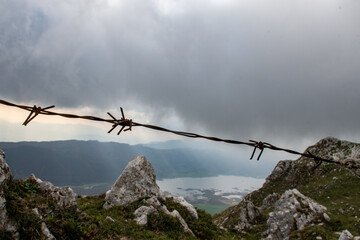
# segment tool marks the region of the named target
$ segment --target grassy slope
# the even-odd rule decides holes
[[[350,170],[342,166],[331,164],[323,164],[315,170],[311,160],[304,157],[294,161],[294,166],[278,178],[266,183],[260,190],[250,193],[246,198],[253,201],[256,206],[261,206],[264,198],[268,195],[275,192],[281,194],[288,189],[297,188],[300,192],[327,207],[327,212],[331,219],[330,223],[325,223],[322,225],[307,226],[304,230],[293,233],[292,239],[313,239],[317,236],[322,236],[323,239],[336,239],[339,237],[335,233],[347,229],[355,236],[360,236],[360,178]],[[316,145],[309,148],[313,153],[321,156],[328,157],[340,151],[344,153],[345,157],[350,157],[352,148],[360,145],[345,143],[333,140],[329,142],[321,141]],[[231,229],[235,224],[240,214],[238,210],[240,206],[234,206],[214,216],[219,223],[226,219],[225,226]],[[247,239],[259,239],[262,232],[266,230],[266,221],[268,214],[272,209],[262,212],[262,221],[251,230],[241,235]]]
[[[143,227],[139,226],[135,223],[133,213],[139,206],[143,205],[140,201],[134,203],[127,207],[113,207],[109,209],[103,209],[104,199],[104,195],[98,196],[91,196],[78,199],[78,209],[61,209],[52,201],[39,191],[36,183],[28,180],[13,180],[8,183],[8,188],[6,192],[8,215],[17,222],[20,239],[42,239],[41,228],[41,222],[31,209],[38,208],[43,219],[53,235],[58,239],[119,239],[127,237],[123,239],[196,239],[189,234],[184,233],[178,220],[165,214],[161,213],[157,215],[150,215],[148,219],[148,225]],[[198,239],[238,239],[234,233],[228,233],[221,230],[212,222],[212,217],[203,210],[198,210],[199,220],[194,219],[188,212],[187,209],[177,203],[173,202],[171,198],[168,198],[163,202],[171,212],[174,209],[178,210]],[[11,239],[9,234],[0,232],[0,239]],[[107,216],[111,217],[115,222],[106,219]]]

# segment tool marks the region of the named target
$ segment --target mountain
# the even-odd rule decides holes
[[[222,154],[216,151],[193,148],[185,148],[185,145],[180,142],[167,142],[162,144],[158,143],[154,144],[159,148],[153,148],[142,145],[132,145],[112,142],[84,141],[70,140],[68,141],[36,142],[16,142],[18,143],[4,142],[0,142],[0,148],[6,152],[8,163],[14,174],[15,178],[25,178],[33,173],[43,179],[52,182],[57,185],[80,185],[94,183],[108,183],[114,182],[131,158],[135,155],[145,155],[154,167],[158,178],[215,176],[220,174],[229,175],[255,176],[259,174],[259,170],[252,168],[236,156]],[[180,146],[184,148],[174,148]]]
[[[340,140],[333,138],[326,138],[309,147],[305,151],[321,157],[335,160],[339,164],[325,163],[317,166],[313,159],[302,157],[294,161],[290,160],[280,161],[266,180],[262,188],[249,194],[237,205],[229,208],[215,216],[215,222],[221,227],[239,232],[241,237],[248,239],[258,239],[263,238],[272,239],[353,239],[344,237],[348,232],[360,236],[360,144]],[[339,233],[342,233],[343,237],[339,238]]]
[[[128,164],[109,192],[98,196],[78,197],[70,187],[56,187],[51,183],[40,179],[32,174],[27,180],[13,179],[11,171],[5,160],[5,154],[0,149],[0,239],[6,240],[25,239],[65,239],[165,239],[233,239],[233,235],[223,231],[214,224],[210,215],[201,210],[197,210],[182,197],[166,197],[157,184],[154,169],[144,156],[136,155]]]
[[[340,140],[333,138],[325,138],[304,150],[320,157],[333,159],[336,163],[315,163],[313,159],[302,157],[296,160],[285,160],[278,163],[261,188],[249,194],[238,204],[212,217],[197,208],[198,218],[192,216],[193,208],[170,197],[163,198],[159,195],[157,200],[152,197],[140,198],[131,204],[104,208],[107,195],[76,197],[71,189],[67,187],[58,188],[47,182],[43,182],[32,175],[28,180],[14,180],[5,161],[5,154],[0,150],[0,201],[5,204],[0,204],[0,239],[55,239],[91,239],[270,239],[274,240],[287,239],[315,239],[319,240],[334,239],[360,239],[360,144]],[[128,169],[137,169],[139,177],[134,179],[130,170],[116,181],[128,184],[127,190],[136,189],[143,180],[144,167],[140,167],[144,161],[135,159]],[[121,190],[113,194],[116,198],[125,192]],[[156,176],[151,172],[151,179]],[[66,143],[76,145],[77,142]],[[145,186],[144,192],[149,192]],[[10,160],[7,153],[6,160]],[[140,193],[137,189],[133,193]],[[187,231],[186,225],[191,231]]]

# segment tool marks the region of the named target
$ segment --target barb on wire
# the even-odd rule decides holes
[[[264,150],[265,146],[263,142],[259,141],[249,140],[249,142],[251,142],[255,144],[254,147],[254,149],[250,158],[250,160],[252,160],[256,150],[258,147],[260,150],[260,152],[257,159],[258,162]]]
[[[111,123],[113,127],[107,132],[110,133],[118,126],[122,126],[117,134],[118,135],[123,131],[131,131],[134,126],[142,127],[147,128],[158,131],[166,132],[186,137],[193,138],[200,138],[218,142],[222,142],[230,144],[245,145],[252,147],[254,147],[250,160],[253,158],[257,148],[260,152],[256,160],[259,160],[265,148],[267,148],[276,151],[283,151],[292,154],[299,155],[305,157],[314,159],[317,167],[324,162],[330,163],[339,164],[341,163],[332,159],[327,159],[316,156],[310,152],[302,153],[289,149],[281,148],[273,145],[269,143],[265,142],[250,140],[246,142],[235,140],[223,139],[216,137],[205,136],[200,134],[178,131],[168,129],[158,126],[146,124],[138,123],[131,120],[133,119],[126,119],[124,112],[122,108],[120,108],[122,116],[120,119],[115,118],[112,114],[108,112],[108,115],[113,119],[104,119],[99,117],[93,116],[81,116],[73,114],[54,112],[47,110],[56,106],[52,106],[44,108],[38,107],[35,104],[33,107],[29,106],[21,105],[13,103],[0,99],[0,104],[18,108],[31,112],[23,124],[25,126],[37,116],[40,114],[46,115],[59,116],[66,118],[74,118]],[[126,130],[125,127],[129,127]]]
[[[47,110],[55,107],[54,105],[44,108],[38,107],[35,105],[34,105],[30,113],[27,118],[22,125],[27,126],[27,124],[31,121],[37,116],[41,113],[41,111]]]
[[[119,120],[114,117],[111,113],[107,112],[107,113],[113,120],[113,124],[112,128],[107,132],[110,133],[118,126],[122,126],[120,130],[117,134],[118,136],[123,130],[126,131],[132,130],[132,119],[126,119],[124,114],[123,109],[121,106],[120,109],[122,114],[122,118]],[[128,127],[128,128],[124,130],[124,129],[127,125]]]

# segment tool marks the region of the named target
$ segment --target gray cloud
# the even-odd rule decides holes
[[[129,1],[121,1],[119,5],[108,5],[109,1],[60,1],[54,4],[43,1],[4,0],[0,4],[0,64],[1,80],[0,97],[17,101],[38,101],[68,107],[93,106],[103,108],[117,106],[129,100],[137,103],[139,107],[144,106],[160,115],[168,109],[174,110],[187,126],[188,130],[197,131],[196,126],[204,126],[207,133],[238,139],[257,138],[290,140],[331,136],[344,137],[358,137],[359,131],[360,113],[357,109],[360,101],[360,2],[356,1],[247,1],[219,4],[225,1],[165,1]]]

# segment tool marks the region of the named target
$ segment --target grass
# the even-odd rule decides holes
[[[6,205],[9,217],[17,223],[20,239],[44,239],[41,230],[41,223],[45,222],[51,233],[58,239],[120,239],[124,237],[128,239],[160,239],[164,240],[171,239],[241,239],[234,233],[230,232],[226,232],[218,228],[213,222],[212,216],[203,210],[198,210],[199,219],[195,219],[186,208],[169,198],[162,200],[162,204],[166,205],[169,211],[177,210],[184,219],[196,237],[184,232],[178,220],[161,212],[148,216],[148,224],[145,226],[140,226],[135,223],[133,213],[139,207],[143,205],[142,200],[137,201],[126,207],[120,206],[107,209],[103,209],[104,199],[105,195],[95,196],[90,196],[83,198],[78,198],[78,209],[61,208],[55,202],[50,200],[46,195],[39,190],[36,183],[29,180],[10,180],[6,193],[7,205]],[[0,232],[0,239],[11,239],[10,233]],[[37,208],[43,219],[41,220],[35,214],[33,208]],[[109,217],[114,220],[109,220]]]
[[[313,160],[303,158],[293,162],[293,167],[282,173],[280,177],[267,183],[260,189],[251,193],[245,198],[254,202],[256,206],[260,207],[264,198],[270,194],[275,193],[281,194],[288,189],[296,188],[303,194],[313,199],[327,208],[326,212],[332,220],[327,222],[321,217],[305,227],[304,229],[292,232],[290,239],[316,239],[319,235],[323,239],[338,239],[339,235],[335,232],[341,232],[346,229],[350,231],[355,236],[360,236],[360,178],[355,175],[353,171],[343,166],[324,163],[315,169],[308,164]],[[225,227],[231,229],[237,223],[240,213],[238,206],[233,206],[214,216],[217,221],[222,222],[226,218]],[[341,151],[346,155],[350,155],[354,145],[345,145],[338,142],[336,146],[329,146],[325,145],[320,147],[328,150],[320,153],[316,148],[314,153],[326,156]],[[246,239],[261,239],[261,232],[266,230],[266,222],[260,222],[252,229],[245,232],[239,234]],[[272,209],[262,212],[262,218],[268,218],[268,214]]]
[[[193,206],[199,209],[203,210],[212,215],[213,215],[222,211],[223,211],[229,207],[228,205],[219,205],[203,204],[193,204]]]

